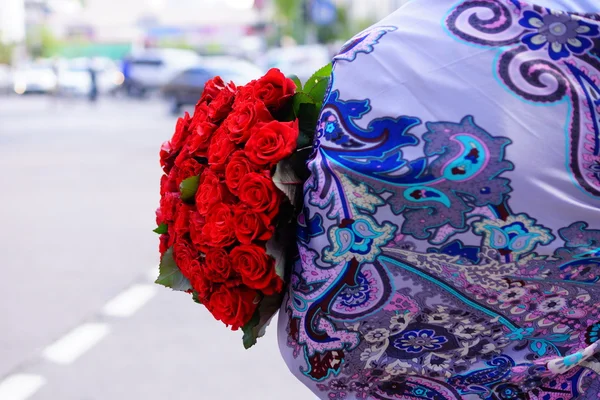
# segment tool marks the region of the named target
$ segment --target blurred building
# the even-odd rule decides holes
[[[351,18],[355,20],[370,20],[377,21],[385,17],[395,11],[410,0],[337,0],[338,5],[340,3],[346,5],[350,11]]]
[[[81,37],[100,43],[113,42],[147,43],[164,41],[183,42],[194,45],[212,41],[222,41],[226,43],[237,40],[245,34],[247,27],[257,23],[257,14],[252,8],[253,1],[187,0],[85,0],[82,8],[74,12],[54,13],[51,19],[51,23],[61,36],[66,38]],[[228,3],[250,4],[242,9],[227,6]]]
[[[0,43],[19,43],[25,41],[25,4],[24,0],[0,0]]]

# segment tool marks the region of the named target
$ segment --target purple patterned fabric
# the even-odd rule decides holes
[[[600,399],[600,21],[600,14],[575,15],[510,0],[416,0],[348,42],[334,59],[334,72],[317,131],[314,152],[309,165],[312,174],[304,189],[305,209],[299,220],[298,244],[300,256],[292,274],[290,292],[280,311],[280,348],[292,372],[322,399],[531,399]]]

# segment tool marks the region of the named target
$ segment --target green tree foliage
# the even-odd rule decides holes
[[[56,37],[51,30],[44,26],[40,26],[29,31],[26,40],[26,44],[29,51],[34,57],[52,57],[58,54],[62,44]]]
[[[278,35],[285,35],[293,37],[298,43],[303,43],[308,29],[310,31],[312,22],[308,14],[309,6],[311,0],[274,0],[276,16],[276,21],[279,26],[279,30]],[[313,27],[316,32],[319,43],[329,43],[338,40],[346,40],[354,34],[349,16],[348,8],[338,4],[337,9],[337,17],[334,23],[324,26]]]
[[[329,43],[337,40],[341,40],[345,41],[355,34],[350,27],[349,13],[346,7],[340,5],[337,8],[337,14],[336,23],[329,25],[317,27],[317,38],[320,43]]]
[[[274,0],[276,25],[278,25],[277,34],[278,37],[286,36],[293,37],[296,41],[301,42],[303,41],[304,29],[302,18],[302,5],[304,0]]]
[[[274,0],[276,16],[288,21],[293,21],[299,19],[301,11],[303,0]]]
[[[14,47],[12,44],[7,44],[0,42],[0,64],[9,64],[11,63],[12,55]]]

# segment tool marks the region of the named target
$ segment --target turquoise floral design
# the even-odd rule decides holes
[[[325,125],[323,129],[324,133],[324,138],[329,141],[334,142],[341,145],[350,141],[350,137],[344,133],[343,129],[340,126],[339,122],[333,113],[327,111],[322,117]]]
[[[525,44],[532,50],[539,50],[547,46],[550,57],[555,61],[569,57],[572,53],[583,54],[594,46],[591,38],[598,36],[600,32],[597,26],[588,23],[576,16],[563,13],[552,13],[544,15],[532,10],[528,10],[523,13],[523,16],[518,23],[523,27],[535,30],[523,36],[521,40]]]
[[[517,341],[523,340],[532,335],[535,331],[535,329],[531,328],[524,328],[522,329],[516,330],[507,335],[507,339]]]
[[[580,352],[565,357],[563,361],[564,365],[568,368],[576,365],[582,361],[584,357],[582,353]]]
[[[475,232],[484,236],[486,245],[494,249],[508,251],[514,254],[524,254],[530,252],[539,244],[546,245],[555,239],[550,230],[535,224],[535,220],[530,218],[524,214],[514,216],[510,216],[505,220],[484,220],[474,224]]]
[[[589,327],[586,333],[586,339],[588,344],[592,344],[598,342],[600,339],[600,322],[594,324]]]

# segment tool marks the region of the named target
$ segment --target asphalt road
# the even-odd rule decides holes
[[[184,294],[171,292],[151,283],[158,262],[156,237],[153,232],[160,172],[157,155],[161,143],[172,134],[175,121],[162,103],[102,99],[95,106],[82,101],[55,102],[43,97],[13,97],[0,97],[0,253],[2,262],[0,284],[0,400],[55,400],[188,399],[301,400],[314,398],[288,371],[279,354],[274,325],[258,346],[248,352],[243,349],[239,332],[229,332]]]

